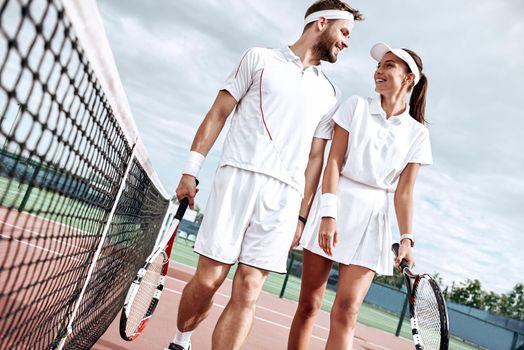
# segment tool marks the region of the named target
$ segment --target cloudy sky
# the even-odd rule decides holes
[[[415,251],[418,271],[439,272],[446,282],[479,279],[485,288],[499,292],[508,292],[516,282],[524,282],[524,176],[524,122],[522,110],[524,67],[524,2],[517,0],[496,1],[474,0],[429,2],[413,0],[375,1],[355,0],[350,3],[362,11],[367,20],[357,24],[351,37],[349,49],[342,52],[336,64],[323,66],[347,98],[351,94],[370,95],[374,93],[372,76],[375,65],[367,52],[377,40],[415,50],[423,59],[430,86],[427,110],[435,165],[422,169],[416,188],[414,231],[418,240]],[[301,34],[303,14],[311,1],[272,0],[256,1],[210,0],[188,1],[97,0],[106,31],[133,114],[153,164],[166,188],[173,193],[194,134],[226,76],[236,65],[243,51],[251,46],[278,47],[293,43]],[[201,175],[201,189],[196,204],[205,207],[224,138],[224,132],[207,159]]]

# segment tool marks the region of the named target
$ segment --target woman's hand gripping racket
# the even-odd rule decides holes
[[[168,230],[168,234],[146,260],[145,264],[138,272],[128,291],[122,311],[120,322],[120,335],[124,340],[131,341],[135,339],[141,334],[152,315],[157,305],[164,286],[165,276],[167,273],[173,243],[181,220],[189,204],[189,198],[184,198],[180,203],[173,221]],[[196,182],[198,186],[198,180]]]
[[[435,280],[427,274],[414,274],[409,267],[407,262],[404,258],[400,264],[408,292],[411,329],[416,350],[448,350],[449,342],[449,329],[447,309],[445,300],[439,287]],[[396,256],[398,256],[399,244],[395,242],[392,246],[392,250]]]

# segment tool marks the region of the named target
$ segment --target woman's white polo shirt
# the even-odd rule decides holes
[[[416,121],[409,113],[409,106],[406,104],[406,109],[402,114],[388,118],[381,107],[380,96],[369,98],[364,98],[355,95],[346,100],[332,117],[335,123],[349,132],[349,138],[345,164],[342,169],[342,175],[354,181],[390,192],[394,192],[396,188],[400,174],[408,163],[418,163],[424,165],[432,164],[432,156],[428,128]]]

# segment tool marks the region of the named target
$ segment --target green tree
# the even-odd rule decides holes
[[[500,297],[499,302],[497,306],[497,308],[495,312],[496,313],[503,316],[510,316],[512,313],[512,301],[510,297],[506,294],[502,294]]]
[[[375,276],[374,281],[380,283],[388,285],[393,286],[400,289],[404,283],[404,278],[402,274],[398,272],[396,268],[395,268],[392,276],[388,276],[378,275]]]
[[[469,280],[459,283],[453,282],[450,292],[447,287],[445,293],[446,298],[456,303],[482,309],[502,316],[524,320],[524,283],[517,283],[510,293],[500,295],[494,292],[487,292],[482,290],[480,281],[476,280]]]
[[[456,285],[454,281],[451,290],[449,294],[449,299],[454,302],[465,305],[473,307],[480,309],[484,309],[484,298],[485,292],[482,290],[480,280],[469,280],[469,279]]]
[[[484,297],[483,304],[484,302],[484,309],[491,312],[496,313],[498,313],[498,306],[500,302],[500,297],[498,294],[491,291],[491,292],[485,294]]]
[[[435,281],[436,281],[438,285],[441,290],[445,290],[446,288],[446,286],[444,284],[443,278],[441,277],[439,273],[436,273],[432,276]]]
[[[198,206],[195,206],[195,210],[197,213],[194,222],[199,225],[201,225],[204,215],[201,210]]]
[[[510,305],[512,310],[511,317],[519,319],[524,321],[524,284],[518,282],[508,296]]]

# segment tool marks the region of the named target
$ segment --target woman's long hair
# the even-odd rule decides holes
[[[403,50],[409,53],[412,57],[417,65],[419,69],[420,74],[420,78],[417,84],[413,86],[409,103],[410,109],[410,114],[414,119],[423,124],[426,123],[425,119],[426,97],[428,85],[428,81],[423,71],[423,66],[421,58],[417,54],[411,50],[403,48]],[[408,66],[408,70],[411,74],[411,71]]]

